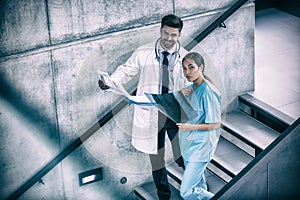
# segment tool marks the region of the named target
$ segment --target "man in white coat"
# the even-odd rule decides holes
[[[111,75],[111,78],[119,84],[125,84],[138,75],[138,83],[136,95],[144,95],[144,92],[156,94],[161,94],[169,92],[179,91],[186,86],[187,82],[183,74],[181,63],[181,58],[186,53],[184,49],[180,48],[179,38],[183,27],[183,23],[181,19],[175,15],[172,14],[162,17],[160,31],[160,38],[155,42],[137,48],[126,62],[118,67]],[[170,199],[171,193],[168,182],[164,156],[165,156],[165,139],[166,131],[172,145],[173,156],[176,162],[180,167],[184,168],[183,160],[180,154],[180,150],[178,140],[178,128],[175,123],[168,118],[164,117],[154,106],[143,106],[135,105],[134,112],[134,117],[132,133],[132,143],[135,148],[140,151],[149,154],[152,170],[152,175],[156,186],[159,199],[164,200]],[[99,80],[99,87],[102,89],[108,89],[108,87]],[[162,68],[166,67],[167,71]]]

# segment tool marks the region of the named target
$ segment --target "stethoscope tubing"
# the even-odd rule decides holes
[[[179,47],[171,54],[173,55],[177,56],[176,57],[174,61],[174,65],[177,61],[178,63],[178,61],[180,57],[180,52],[179,54],[181,44],[180,43],[178,39],[177,41],[177,45],[175,46]],[[155,43],[155,57],[158,62],[160,61],[160,57],[159,55],[157,46],[159,41],[162,39],[160,38],[159,37]]]

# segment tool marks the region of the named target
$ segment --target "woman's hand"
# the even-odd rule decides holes
[[[181,131],[183,132],[187,132],[193,130],[194,126],[193,128],[194,124],[184,123],[176,123],[176,124]]]
[[[181,90],[182,92],[185,96],[189,96],[193,91],[191,88],[187,87],[185,88],[184,88]]]
[[[176,123],[176,124],[178,127],[182,132],[186,132],[194,130],[212,130],[217,129],[221,127],[221,123],[204,124],[197,124],[181,123]]]

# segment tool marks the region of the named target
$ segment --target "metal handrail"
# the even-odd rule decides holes
[[[214,30],[218,27],[224,25],[222,25],[225,20],[227,19],[237,10],[244,4],[249,0],[239,0],[234,4],[219,17],[206,28],[198,35],[195,38],[195,39],[188,43],[185,47],[186,50],[189,51],[193,48],[199,43]]]
[[[111,119],[113,118],[113,116],[119,112],[129,104],[126,101],[122,101],[117,105],[83,134],[69,145],[54,158],[33,176],[21,186],[11,195],[8,198],[8,200],[14,200],[18,198],[37,182],[41,181],[42,177],[44,176],[66,157],[75,150],[104,125]],[[189,43],[184,47],[188,51],[189,51],[202,41],[209,34],[218,27],[237,10],[248,0],[239,0],[234,4],[227,10],[218,18],[214,21]]]

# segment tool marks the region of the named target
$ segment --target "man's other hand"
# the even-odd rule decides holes
[[[98,82],[98,86],[103,90],[105,90],[109,89],[109,86],[105,85],[104,82],[99,79]]]

